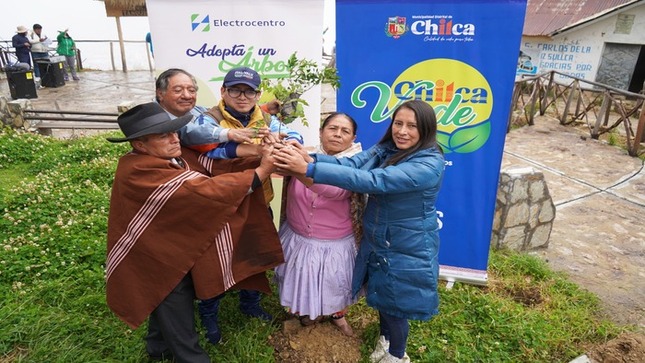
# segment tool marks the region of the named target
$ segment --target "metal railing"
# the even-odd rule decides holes
[[[119,129],[117,121],[118,113],[98,112],[72,111],[54,110],[23,109],[23,119],[30,122],[31,127],[38,129]],[[77,115],[81,117],[70,117],[65,115]],[[55,116],[42,116],[42,114],[49,114]]]
[[[17,62],[17,57],[15,54],[15,49],[11,46],[11,42],[5,41],[0,41],[0,43],[4,42],[9,44],[9,46],[4,46],[0,44],[0,70],[4,71],[7,66],[16,62]],[[79,71],[83,69],[82,62],[81,50],[77,48],[76,57],[76,67]],[[52,57],[55,53],[55,51],[50,51],[49,53]],[[35,61],[32,58],[32,63],[35,67]]]
[[[83,60],[81,49],[83,44],[106,44],[109,48],[110,63],[113,71],[118,70],[117,65],[116,58],[120,53],[115,52],[115,46],[119,47],[119,40],[75,40],[75,43],[80,46],[77,50],[76,59],[76,63],[79,70],[83,69]],[[0,68],[4,69],[8,64],[16,62],[15,50],[12,46],[11,41],[2,40],[4,41],[0,41]],[[147,43],[145,40],[123,40],[124,44],[140,44],[145,50],[148,68],[150,71],[154,71],[154,62]],[[50,48],[55,49],[56,40],[55,40]],[[49,53],[54,54],[55,50]],[[124,68],[127,70],[127,63]]]

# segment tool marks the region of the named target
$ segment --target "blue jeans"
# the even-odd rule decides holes
[[[259,306],[261,299],[261,294],[259,291],[251,290],[240,290],[239,293],[240,303],[239,301],[240,310],[247,311],[255,306]],[[201,316],[217,316],[221,299],[225,296],[225,292],[215,297],[199,301],[198,306],[199,312]]]
[[[41,77],[40,72],[40,71],[37,60],[40,59],[48,59],[49,57],[48,53],[46,52],[32,52],[32,58],[34,62],[34,75],[37,77]]]
[[[409,324],[407,319],[395,317],[379,311],[380,329],[380,335],[383,335],[390,342],[389,351],[390,354],[398,358],[402,358],[405,353],[409,331]]]

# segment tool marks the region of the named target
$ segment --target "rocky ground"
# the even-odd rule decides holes
[[[284,363],[355,363],[361,360],[360,346],[361,342],[359,330],[356,337],[346,337],[330,322],[325,322],[306,327],[300,326],[300,322],[296,318],[284,321],[282,331],[271,337],[271,342],[275,349],[276,361]]]

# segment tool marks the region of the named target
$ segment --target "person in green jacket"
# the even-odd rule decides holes
[[[58,45],[57,50],[58,54],[65,57],[65,64],[63,67],[64,77],[65,81],[69,81],[68,73],[66,69],[68,67],[72,75],[73,80],[77,81],[81,79],[77,76],[76,69],[76,47],[74,41],[68,33],[68,28],[63,31],[59,31],[57,38]]]

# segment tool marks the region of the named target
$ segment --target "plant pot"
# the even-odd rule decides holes
[[[287,99],[283,102],[281,111],[281,115],[285,118],[287,119],[292,118],[295,113],[297,109],[298,100],[302,94],[298,93],[291,93]]]

